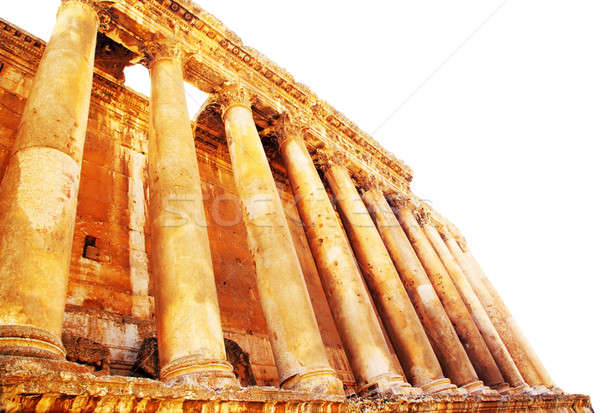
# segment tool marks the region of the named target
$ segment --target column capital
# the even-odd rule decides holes
[[[300,141],[304,142],[304,136],[309,126],[307,124],[300,116],[286,111],[280,117],[275,126],[275,134],[276,134],[279,146],[282,147],[287,142],[292,139],[296,139]]]
[[[314,161],[316,165],[324,172],[335,166],[340,166],[346,168],[348,168],[349,161],[346,155],[339,148],[335,147],[324,147],[318,148],[315,152],[315,157]]]
[[[414,214],[416,219],[419,224],[419,225],[424,226],[432,223],[432,219],[431,214],[427,207],[422,206],[424,205],[420,205],[414,210]]]
[[[451,235],[449,231],[445,225],[439,222],[434,222],[434,225],[440,236],[444,241],[446,241],[450,239]]]
[[[454,224],[445,219],[444,224],[446,231],[446,235],[448,238],[452,238],[456,241],[463,251],[467,251],[468,249],[466,239],[460,231]]]
[[[215,92],[215,101],[220,107],[222,117],[225,117],[226,113],[233,107],[238,106],[245,107],[249,110],[251,110],[253,96],[250,91],[238,82],[227,81]]]
[[[360,170],[352,175],[356,185],[362,192],[366,192],[373,189],[377,189],[381,190],[383,188],[383,184],[380,178],[375,174],[368,172],[364,170]]]
[[[412,210],[416,209],[418,205],[418,201],[412,196],[407,194],[401,193],[392,194],[385,196],[391,205],[395,208],[408,208]]]
[[[427,206],[431,219],[431,223],[437,231],[442,239],[442,240],[446,241],[452,237],[451,232],[449,228],[449,224],[447,220],[429,206]]]
[[[171,59],[181,61],[184,54],[183,46],[178,42],[171,40],[151,40],[144,43],[142,47],[146,57],[146,67],[151,68],[155,62],[162,60]]]

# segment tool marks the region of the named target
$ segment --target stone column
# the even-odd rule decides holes
[[[248,92],[237,84],[226,84],[218,96],[225,128],[236,186],[243,206],[249,245],[256,267],[259,294],[282,387],[287,389],[336,394],[343,394],[343,385],[329,364],[326,352],[311,304],[300,264],[273,177],[253,119],[250,100]]]
[[[553,381],[548,375],[531,346],[502,300],[491,283],[487,278],[468,250],[465,245],[463,250],[454,237],[450,237],[446,240],[446,244],[463,270],[483,306],[503,341],[526,382],[537,392],[544,392],[543,386],[550,388],[554,387]]]
[[[344,165],[339,164],[339,154],[325,156],[322,163],[326,178],[332,190],[347,233],[364,276],[400,360],[412,384],[430,393],[457,389],[444,376],[438,361],[415,311],[376,229]],[[332,214],[330,227],[338,222],[332,207],[329,205]],[[331,247],[324,247],[323,253],[334,251]],[[344,234],[340,233],[340,242],[346,242]],[[328,198],[324,188],[322,188],[323,197]],[[316,233],[317,242],[322,238]],[[333,265],[338,264],[337,258]]]
[[[186,105],[181,56],[181,51],[176,45],[165,42],[147,45],[151,82],[149,152],[150,202],[149,213],[152,241],[152,265],[155,296],[157,304],[157,337],[161,370],[161,380],[179,383],[202,383],[214,388],[219,388],[238,385],[231,366],[226,360],[226,356],[204,210],[201,184],[191,124]]]
[[[516,391],[523,391],[528,390],[528,388],[511,356],[487,314],[483,306],[476,295],[460,267],[444,242],[443,238],[447,238],[446,232],[444,228],[440,228],[442,231],[442,236],[431,222],[424,222],[423,228],[432,245],[446,268],[463,301],[468,309],[495,361],[503,376]],[[507,388],[494,387],[502,393],[508,390]]]
[[[285,113],[281,120],[279,131],[280,150],[285,163],[288,177],[295,196],[297,206],[320,276],[333,315],[356,379],[359,394],[384,393],[402,393],[414,391],[393,365],[393,357],[389,350],[375,312],[372,306],[360,272],[327,193],[304,143],[302,127],[291,120]]]
[[[87,1],[64,1],[58,11],[57,20],[34,79],[0,188],[0,354],[8,354],[60,359],[64,358],[65,352],[61,342],[62,327],[75,220],[80,173],[92,85],[95,46],[98,17]]]
[[[410,221],[413,225],[409,228],[392,224],[386,231],[382,231],[391,255],[426,330],[441,364],[445,372],[454,383],[471,391],[485,391],[485,387],[478,378],[474,368],[437,294],[416,252],[411,235],[412,227],[417,224],[407,201],[408,200],[394,200],[400,222]]]
[[[412,214],[401,213],[401,224],[405,230],[418,256],[452,323],[457,334],[461,341],[478,376],[490,387],[503,389],[507,386],[496,363],[453,282],[442,262],[426,236],[423,227],[430,219],[428,214],[422,207],[416,209]]]

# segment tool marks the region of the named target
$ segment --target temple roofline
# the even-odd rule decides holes
[[[186,65],[186,80],[205,92],[212,92],[228,79],[236,79],[256,94],[259,100],[279,111],[285,110],[299,112],[321,125],[343,148],[355,154],[361,164],[374,163],[379,174],[393,187],[399,189],[409,187],[413,174],[410,168],[326,102],[320,99],[306,86],[298,82],[286,71],[254,49],[243,44],[240,38],[213,16],[189,1],[156,0],[126,1],[118,2],[95,1],[101,20],[100,30],[109,37],[135,52],[141,54],[144,38],[159,35],[174,37],[185,46],[189,54]],[[128,16],[136,16],[135,21]]]

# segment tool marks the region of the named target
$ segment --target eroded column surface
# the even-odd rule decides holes
[[[228,143],[235,183],[244,209],[244,217],[251,254],[255,262],[259,294],[282,387],[313,392],[343,394],[343,387],[329,363],[312,307],[286,218],[264,150],[253,119],[248,92],[236,84],[226,84],[218,95]]]
[[[356,200],[354,219],[361,230],[352,238],[358,256],[362,256],[366,264],[367,272],[376,275],[375,279],[385,280],[378,289],[386,293],[381,296],[380,312],[384,313],[387,327],[394,340],[400,360],[415,379],[430,383],[422,386],[426,391],[440,391],[449,389],[449,379],[445,378],[441,367],[421,321],[434,326],[435,310],[442,310],[440,301],[425,303],[414,289],[416,284],[420,291],[433,290],[416,257],[381,189],[375,185],[364,192],[362,198],[376,225],[368,216]],[[414,302],[409,298],[411,294],[415,296]],[[420,281],[418,273],[422,272]]]
[[[186,104],[180,51],[176,45],[164,43],[146,45],[150,58],[151,93],[150,106],[151,112],[149,145],[150,205],[149,209],[152,241],[152,265],[157,305],[157,334],[161,371],[161,380],[175,382],[197,382],[220,388],[237,384],[232,367],[226,360],[226,356],[202,197],[202,191],[193,136]]]
[[[422,208],[417,208],[411,218],[403,215],[402,223],[412,244],[428,275],[453,325],[456,332],[464,347],[479,378],[487,385],[493,388],[502,388],[506,386],[502,375],[486,344],[445,267],[425,234],[423,227],[430,219],[428,213]]]
[[[426,330],[431,340],[439,360],[447,374],[455,384],[465,387],[468,391],[481,391],[485,388],[480,380],[456,332],[443,304],[435,287],[435,278],[430,278],[425,268],[425,264],[419,254],[419,244],[415,242],[415,234],[422,245],[424,236],[412,212],[412,208],[405,199],[400,200],[396,199],[394,206],[403,231],[404,237],[397,233],[397,246],[390,249],[395,263],[400,269],[400,273],[418,311],[421,309],[420,315]]]
[[[335,153],[323,162],[325,176],[334,195],[337,206],[358,261],[372,294],[399,358],[412,383],[427,392],[436,392],[455,388],[443,374],[418,318],[385,249],[375,227],[345,166],[334,159]]]
[[[441,235],[437,228],[430,222],[424,222],[423,228],[432,245],[446,268],[463,301],[468,309],[496,363],[503,376],[514,390],[520,391],[527,390],[528,388],[511,356],[487,314],[484,308],[468,281],[459,265],[446,245],[442,237],[447,238],[446,231],[442,229],[444,235]],[[493,387],[502,393],[509,390],[505,387]]]
[[[301,126],[297,125],[284,114],[279,130],[280,150],[285,163],[289,181],[293,189],[297,206],[322,282],[333,315],[356,379],[359,393],[371,393],[374,385],[380,393],[415,392],[394,367],[392,356],[386,342],[374,309],[371,304],[359,270],[327,193],[304,143]]]
[[[91,93],[96,35],[99,20],[94,10],[84,2],[71,0],[62,3],[58,11],[57,20],[34,79],[0,188],[0,353],[51,358],[64,358],[65,354],[61,341],[62,327],[71,254],[81,166]]]
[[[543,391],[542,386],[553,388],[554,384],[532,348],[504,303],[491,283],[487,278],[466,247],[464,252],[454,237],[450,237],[446,240],[446,244],[461,267],[503,341],[522,375],[525,381],[537,391]]]

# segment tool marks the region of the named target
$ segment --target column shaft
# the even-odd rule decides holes
[[[448,390],[455,387],[445,378],[435,353],[407,292],[403,285],[385,244],[391,241],[389,229],[394,225],[398,228],[398,223],[380,189],[373,188],[364,193],[363,200],[375,220],[375,225],[354,187],[350,181],[345,180],[347,190],[346,199],[337,201],[348,228],[348,232],[358,260],[362,263],[363,272],[371,289],[383,320],[395,346],[399,358],[412,383],[429,392]],[[345,189],[339,182],[336,187],[341,191]]]
[[[446,268],[479,330],[495,360],[497,365],[503,376],[511,386],[520,390],[524,390],[526,385],[517,367],[487,314],[483,306],[469,283],[462,270],[444,242],[438,230],[430,223],[426,223],[423,227],[426,234]],[[496,387],[499,391],[503,391],[504,389]]]
[[[414,216],[403,219],[403,223],[413,246],[423,265],[461,341],[478,376],[488,385],[493,388],[503,388],[506,384],[500,371],[484,340],[445,267],[425,234],[423,227],[430,220],[425,212],[421,208],[417,211],[418,219]]]
[[[98,19],[95,12],[89,5],[73,0],[62,4],[57,15],[57,20],[34,79],[0,188],[0,353],[63,359],[65,354],[61,342],[62,327],[75,220],[80,173],[92,85],[94,57]]]
[[[174,47],[155,44],[155,56],[150,68],[151,82],[151,114],[149,148],[150,202],[149,210],[152,240],[152,265],[157,305],[157,334],[162,380],[191,380],[215,387],[236,384],[231,366],[226,360],[226,356],[204,210],[201,184],[193,136],[185,99],[181,61]]]
[[[269,330],[271,344],[279,372],[282,387],[326,393],[343,393],[342,384],[329,364],[305,283],[301,267],[272,174],[254,122],[248,96],[244,90],[235,85],[227,85],[221,93],[222,111],[236,187],[244,209],[244,216],[251,253],[256,265],[257,283],[262,307]]]
[[[353,255],[322,182],[307,150],[298,128],[289,125],[281,129],[280,143],[281,153],[285,163],[289,181],[293,189],[298,209],[337,327],[342,339],[359,388],[359,393],[370,392],[373,385],[377,385],[379,392],[393,391],[391,392],[413,391],[393,365],[393,357],[390,352]],[[290,122],[284,118],[284,124]]]
[[[415,295],[420,301],[424,301],[432,316],[425,325],[434,344],[436,352],[445,372],[449,375],[453,382],[459,385],[477,389],[481,388],[481,383],[473,366],[465,350],[472,350],[470,346],[463,346],[457,335],[459,325],[463,326],[464,321],[455,319],[456,314],[448,310],[448,304],[455,305],[455,300],[451,301],[441,288],[449,287],[440,283],[439,270],[433,273],[427,266],[431,259],[430,254],[426,255],[422,252],[427,251],[423,246],[430,246],[414,216],[411,208],[407,205],[401,205],[398,211],[398,218],[413,249],[421,264],[417,267],[419,272],[408,273],[417,279],[420,284]],[[407,279],[405,286],[412,281]],[[468,321],[471,318],[467,313]],[[463,337],[469,338],[468,334]],[[453,327],[457,327],[457,332]]]
[[[531,386],[552,385],[552,382],[544,383],[535,365],[529,357],[529,353],[534,353],[530,345],[494,288],[469,254],[464,252],[454,238],[450,237],[445,242],[468,278],[470,283],[503,341],[526,382]]]

